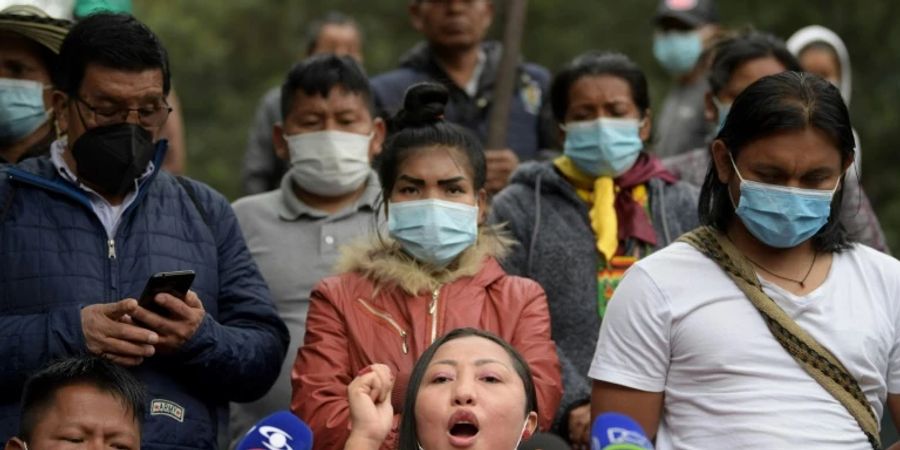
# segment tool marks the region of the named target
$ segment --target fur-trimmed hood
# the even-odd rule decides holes
[[[443,285],[465,277],[475,276],[482,269],[486,258],[503,259],[516,242],[497,226],[481,226],[476,244],[463,251],[455,261],[445,268],[437,269],[433,266],[418,261],[403,251],[401,245],[389,237],[369,236],[341,248],[341,254],[335,267],[336,273],[356,272],[373,281],[377,289],[387,285],[396,285],[412,296],[427,291],[432,291]]]

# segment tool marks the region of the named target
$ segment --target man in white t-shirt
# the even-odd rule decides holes
[[[850,243],[835,211],[839,210],[844,175],[853,158],[853,140],[848,113],[836,88],[812,75],[787,72],[759,79],[736,98],[719,138],[711,145],[716,181],[703,187],[700,204],[701,221],[733,245],[755,270],[764,291],[788,316],[839,360],[859,385],[877,421],[888,407],[896,419],[900,412],[900,262],[863,245]],[[805,448],[845,450],[874,448],[854,416],[795,360],[773,336],[756,307],[719,265],[687,243],[676,243],[636,263],[625,276],[609,304],[589,374],[593,379],[592,414],[615,410],[633,416],[656,442],[656,449],[758,449]]]

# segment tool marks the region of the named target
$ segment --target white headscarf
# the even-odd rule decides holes
[[[817,25],[812,25],[800,29],[789,38],[786,43],[787,47],[791,53],[798,57],[805,48],[814,43],[823,43],[833,48],[838,57],[840,63],[841,75],[839,86],[844,101],[849,107],[851,95],[852,77],[850,60],[848,51],[842,39],[834,32],[824,27]]]

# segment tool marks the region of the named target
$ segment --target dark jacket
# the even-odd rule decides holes
[[[548,162],[522,164],[513,175],[509,185],[494,198],[490,220],[494,223],[507,223],[510,231],[520,243],[502,263],[509,273],[530,278],[538,282],[546,291],[551,317],[551,327],[562,367],[564,394],[561,405],[564,409],[590,396],[590,382],[587,375],[593,356],[600,325],[597,309],[597,268],[599,262],[595,236],[590,224],[587,204],[578,197],[574,187]],[[698,225],[697,211],[698,189],[684,183],[667,184],[660,179],[651,179],[648,184],[651,219],[661,248]]]
[[[476,96],[471,97],[450,78],[437,62],[427,44],[421,42],[401,58],[400,67],[375,77],[371,81],[377,110],[381,116],[393,116],[402,106],[405,92],[411,85],[426,81],[443,83],[450,91],[450,99],[445,112],[445,119],[470,129],[485,143],[488,130],[488,119],[493,99],[502,49],[498,42],[485,42],[481,45],[486,57],[484,69],[479,80]],[[516,89],[512,98],[507,135],[507,145],[523,160],[536,159],[542,149],[552,149],[556,134],[553,128],[548,108],[544,108],[549,90],[550,73],[544,68],[532,63],[524,63],[519,65]]]
[[[234,215],[226,199],[205,185],[185,178],[185,186],[166,172],[157,172],[144,182],[134,203],[124,213],[116,235],[110,240],[84,192],[60,177],[48,156],[28,160],[18,165],[0,167],[0,358],[0,438],[3,442],[18,430],[19,398],[25,378],[52,360],[87,353],[79,312],[84,306],[138,297],[149,276],[157,272],[192,268],[197,273],[192,288],[202,301],[207,314],[194,336],[173,356],[154,356],[132,370],[148,389],[148,412],[142,430],[143,449],[216,449],[221,426],[226,426],[228,401],[249,401],[264,395],[278,375],[288,341],[288,331],[276,312],[267,288],[248,251]],[[156,159],[158,168],[165,149],[160,144]]]

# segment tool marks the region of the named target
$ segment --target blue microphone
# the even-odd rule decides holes
[[[308,425],[288,411],[280,411],[261,420],[251,428],[237,446],[235,450],[312,450],[313,438],[312,432]]]
[[[653,445],[646,436],[640,425],[628,416],[617,413],[605,413],[596,418],[593,424],[591,434],[591,450],[653,450]]]

